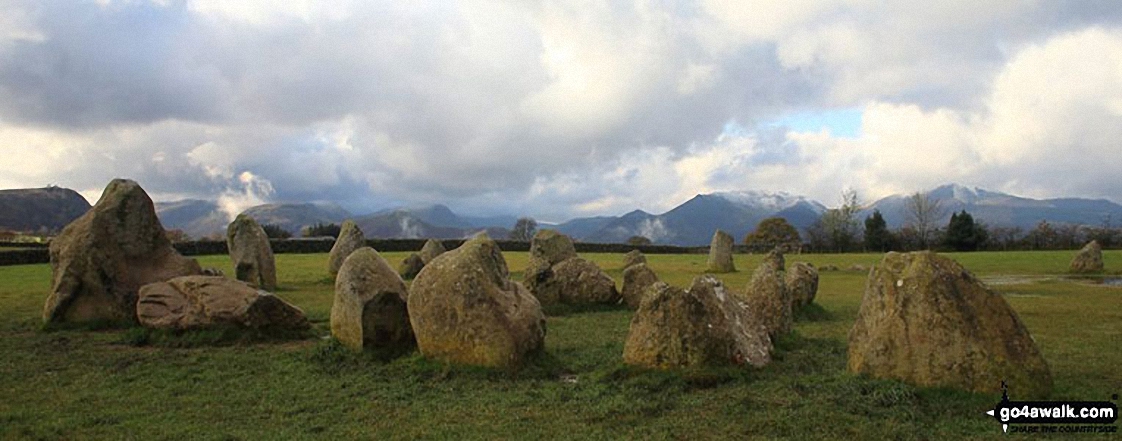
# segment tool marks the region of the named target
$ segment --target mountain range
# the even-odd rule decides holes
[[[828,208],[817,201],[783,192],[740,191],[699,194],[665,213],[655,214],[637,210],[621,215],[578,218],[561,223],[540,223],[539,228],[554,228],[580,241],[611,243],[624,242],[632,236],[644,236],[659,244],[702,246],[708,244],[715,230],[721,229],[740,239],[766,217],[781,216],[801,231],[811,225]],[[303,228],[319,223],[338,223],[352,218],[369,238],[461,238],[485,231],[493,237],[506,237],[516,220],[516,216],[471,217],[459,215],[444,205],[398,208],[357,216],[334,203],[281,203],[255,206],[243,211],[264,224],[274,224],[298,236]],[[1102,225],[1106,220],[1122,222],[1122,205],[1103,199],[1070,198],[1034,199],[949,183],[925,193],[932,199],[940,202],[942,218],[937,224],[945,225],[952,213],[966,209],[977,220],[992,226],[1013,226],[1030,229],[1043,219],[1056,224]],[[55,188],[0,191],[0,229],[27,231],[43,228],[55,231],[89,208],[89,204],[72,190]],[[166,229],[180,229],[193,238],[221,237],[231,217],[215,201],[189,200],[156,203],[157,213]],[[892,229],[906,224],[906,206],[908,195],[892,195],[866,205],[859,214],[861,219],[878,209]]]

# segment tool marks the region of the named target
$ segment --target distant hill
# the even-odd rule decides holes
[[[22,232],[57,232],[91,208],[90,203],[76,191],[66,188],[50,186],[45,188],[0,190],[0,229]]]
[[[514,216],[505,215],[484,217],[462,216],[455,213],[446,206],[439,204],[414,208],[405,208],[394,210],[388,210],[378,213],[383,214],[395,211],[402,211],[407,212],[430,225],[440,227],[449,227],[467,229],[492,227],[509,228],[513,226],[518,219]]]
[[[219,209],[218,205],[213,201],[193,199],[188,199],[171,202],[156,202],[156,212],[164,228],[169,230],[178,229],[184,231],[191,239],[200,239],[216,235],[220,236],[224,235],[227,226],[230,221],[227,214]]]
[[[302,228],[314,225],[318,223],[322,224],[341,223],[352,216],[349,212],[337,204],[329,203],[283,203],[279,204],[267,204],[255,206],[242,212],[252,217],[260,224],[274,224],[291,233],[295,236],[300,236]]]
[[[216,202],[194,199],[177,201],[156,203],[157,214],[166,229],[180,229],[193,238],[197,239],[215,235],[223,236],[230,221],[229,215],[220,209]],[[250,208],[242,212],[251,216],[260,224],[275,224],[296,236],[300,234],[302,228],[319,223],[340,223],[351,216],[349,212],[335,204],[309,203],[297,204],[265,204]]]
[[[1039,200],[955,184],[947,184],[931,190],[926,193],[931,199],[939,200],[944,213],[938,224],[944,227],[953,213],[965,210],[975,219],[992,226],[1013,226],[1030,229],[1043,220],[1058,224],[1100,225],[1106,216],[1110,216],[1114,223],[1122,223],[1122,205],[1103,199],[1061,198]],[[863,218],[875,209],[880,210],[890,228],[897,228],[907,223],[906,200],[911,195],[894,195],[877,200],[861,213]]]
[[[781,192],[773,193],[747,191],[700,194],[663,214],[655,215],[637,210],[609,222],[601,229],[580,239],[589,242],[623,242],[633,236],[644,236],[656,243],[684,246],[703,246],[709,243],[714,232],[718,229],[728,232],[738,241],[749,232],[763,219],[772,216],[782,216],[799,229],[810,225],[826,208],[818,202]]]
[[[367,238],[429,238],[454,239],[470,237],[479,232],[486,232],[493,238],[506,238],[509,233],[508,229],[496,226],[492,227],[474,227],[467,223],[456,223],[451,221],[452,217],[446,217],[441,221],[463,226],[434,225],[407,209],[389,210],[355,218],[355,222]]]

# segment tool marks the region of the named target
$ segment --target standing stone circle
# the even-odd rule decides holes
[[[1095,240],[1092,240],[1081,249],[1074,257],[1070,265],[1070,271],[1073,273],[1093,273],[1102,272],[1104,268],[1101,245]]]
[[[540,303],[521,284],[509,280],[509,270],[497,244],[482,233],[456,249],[442,254],[425,266],[412,283],[408,300],[408,312],[419,349],[424,356],[449,362],[472,365],[513,368],[522,364],[529,355],[542,350],[546,329]]]
[[[655,272],[644,263],[639,264],[628,266],[623,272],[623,282],[621,294],[624,302],[631,308],[638,308],[648,287],[660,281]]]
[[[815,299],[818,287],[819,279],[819,275],[817,270],[812,264],[801,262],[795,262],[786,271],[786,277],[785,284],[792,301],[793,308],[800,308],[811,304]]]
[[[708,366],[747,365],[762,367],[771,361],[772,344],[766,332],[724,286],[720,280],[710,275],[694,278],[693,284],[687,292],[659,281],[650,286],[631,322],[623,354],[624,362],[628,364],[661,369]]]
[[[234,266],[236,279],[243,281],[253,286],[269,291],[274,291],[277,286],[275,260],[268,237],[261,226],[250,216],[240,213],[227,228],[227,244],[229,253]]]
[[[363,247],[350,254],[341,267],[335,282],[335,293],[331,313],[331,334],[342,344],[360,352],[365,348],[396,350],[406,350],[416,345],[407,310],[408,291],[404,282],[385,259],[370,247]]]
[[[773,250],[766,255],[763,260],[755,270],[744,294],[746,305],[750,313],[755,316],[767,332],[773,339],[779,336],[790,332],[793,324],[792,300],[786,284],[784,269],[784,257],[778,250]]]
[[[712,238],[707,265],[707,271],[713,273],[727,273],[736,271],[733,261],[733,248],[734,240],[732,236],[721,230],[717,230]]]
[[[366,240],[362,231],[353,220],[348,219],[344,221],[341,227],[340,232],[331,249],[329,256],[328,270],[332,276],[337,275],[345,259],[353,252],[367,245]]]
[[[1010,396],[1030,398],[1047,396],[1053,386],[1050,370],[1029,332],[1002,296],[990,289],[955,261],[928,251],[908,253],[889,253],[870,272],[856,321],[848,336],[848,368],[851,372],[901,380],[923,387],[946,386],[977,392],[996,393],[1001,391],[1002,381],[1007,381]]]
[[[83,215],[66,226],[58,236],[51,241],[49,251],[52,274],[51,290],[44,307],[43,317],[46,323],[104,321],[112,322],[135,323],[138,291],[143,285],[186,275],[200,274],[202,270],[196,261],[179,255],[171,245],[157,216],[151,199],[135,181],[115,178],[107,186],[98,202]]]
[[[643,264],[647,263],[647,260],[643,253],[638,250],[633,250],[625,254],[624,259],[623,267],[625,270],[630,267],[639,264]]]
[[[309,323],[301,310],[270,293],[256,289],[243,282],[219,276],[182,276],[165,281],[148,284],[140,289],[136,312],[141,325],[153,328],[182,330],[208,328],[223,325],[232,325],[243,328],[266,330],[281,330],[296,331],[309,329]]]

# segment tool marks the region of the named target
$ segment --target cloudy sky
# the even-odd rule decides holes
[[[157,200],[208,197],[237,207],[264,201],[334,201],[360,214],[394,206],[440,202],[466,214],[526,214],[547,221],[644,209],[658,214],[700,193],[728,190],[787,191],[835,204],[841,188],[854,188],[866,200],[953,182],[1036,197],[1078,196],[1122,199],[1122,1],[1060,1],[966,0],[894,2],[860,0],[672,1],[288,1],[0,0],[0,189],[54,184],[79,190],[94,202],[109,179],[125,176],[139,181]]]

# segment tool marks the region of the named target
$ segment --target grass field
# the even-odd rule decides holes
[[[775,361],[764,369],[663,372],[627,368],[620,359],[632,312],[617,308],[555,312],[547,321],[546,353],[521,371],[505,372],[441,365],[414,354],[386,362],[345,351],[326,338],[334,283],[325,271],[327,255],[277,255],[281,289],[277,294],[302,308],[313,322],[317,336],[295,341],[244,341],[206,332],[175,336],[124,329],[42,331],[40,316],[51,276],[48,265],[0,267],[0,439],[326,439],[349,438],[564,439],[613,439],[880,438],[913,439],[1005,438],[997,422],[983,415],[1000,397],[918,387],[855,376],[846,372],[846,335],[857,313],[867,273],[843,270],[853,264],[874,265],[880,254],[788,256],[788,260],[838,265],[843,271],[822,272],[816,312],[796,325],[794,335],[779,342]],[[1122,288],[1065,279],[1064,273],[1073,251],[951,254],[1004,295],[1034,335],[1053,371],[1056,399],[1107,400],[1122,389]],[[684,287],[705,268],[705,255],[648,255],[648,261],[664,281]],[[742,290],[760,256],[737,255],[738,273],[720,276],[728,285]],[[586,254],[619,282],[622,254]],[[528,253],[506,253],[515,280],[520,280]],[[1109,273],[1122,272],[1122,252],[1109,251],[1104,254]],[[200,262],[232,273],[226,256],[207,256]],[[406,253],[384,253],[396,265]]]

